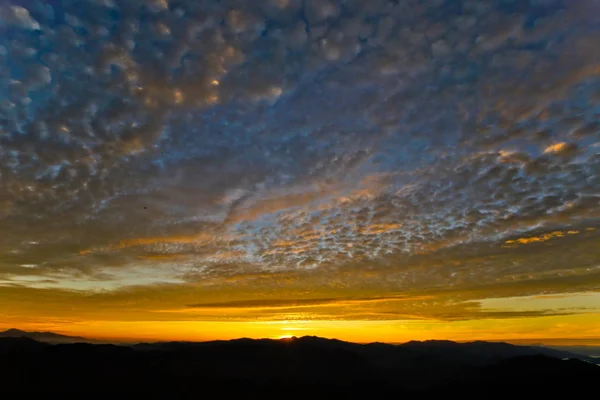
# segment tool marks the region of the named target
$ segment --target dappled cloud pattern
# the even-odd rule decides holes
[[[240,1],[153,0],[23,1],[11,0],[0,3],[0,302],[7,311],[1,317],[33,321],[52,315],[54,319],[267,321],[299,318],[305,320],[460,320],[549,316],[581,312],[573,309],[491,310],[481,306],[483,299],[588,292],[600,290],[600,104],[600,2],[593,0],[272,0]]]

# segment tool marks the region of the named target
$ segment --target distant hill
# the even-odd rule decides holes
[[[600,346],[545,346],[550,348],[562,351],[565,351],[577,354],[583,354],[591,357],[598,358],[600,357]],[[600,363],[600,360],[597,361]]]
[[[470,396],[509,395],[513,393],[536,396],[565,393],[571,396],[595,389],[600,378],[600,367],[589,362],[583,357],[560,351],[548,354],[549,349],[487,342],[458,343],[442,341],[411,342],[399,345],[377,343],[358,344],[309,336],[282,340],[260,340],[244,339],[198,343],[175,342],[161,343],[144,343],[132,346],[100,345],[85,343],[51,345],[25,337],[0,338],[0,392],[61,392],[68,391],[168,393],[175,396],[189,393],[205,397],[228,398],[234,396],[251,397],[320,398],[368,396]]]
[[[0,333],[0,338],[18,338],[23,337],[32,339],[41,342],[54,344],[67,343],[91,343],[100,344],[107,343],[99,340],[89,339],[82,337],[63,335],[51,332],[36,332],[38,331],[30,332],[24,331],[17,329],[10,329]]]
[[[473,360],[496,360],[513,357],[524,356],[541,355],[561,359],[567,359],[571,358],[594,363],[599,361],[585,354],[569,351],[565,349],[559,349],[541,346],[522,346],[499,342],[492,342],[478,341],[462,343],[458,343],[450,341],[441,341],[431,340],[429,341],[413,341],[406,343],[400,345],[401,347],[423,352],[447,357],[451,357],[455,356],[464,359],[469,358]]]

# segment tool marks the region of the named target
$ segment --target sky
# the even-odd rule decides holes
[[[86,0],[0,0],[0,326],[124,340],[197,340],[314,335],[357,341],[563,339],[600,344],[600,52],[600,0]]]

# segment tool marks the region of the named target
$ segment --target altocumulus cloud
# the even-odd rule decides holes
[[[244,293],[268,289],[272,297],[255,306],[333,306],[347,297],[396,296],[420,291],[435,296],[483,298],[487,290],[504,296],[600,289],[597,241],[600,216],[600,169],[598,107],[600,101],[599,6],[597,1],[362,0],[284,1],[103,0],[50,2],[9,0],[0,4],[0,286],[54,291],[67,290],[120,298],[125,293],[172,293],[173,307],[204,302],[207,308],[250,306]],[[424,301],[389,313],[453,319],[449,305]],[[461,305],[462,315],[472,316],[480,311]],[[319,301],[300,299],[309,288]]]

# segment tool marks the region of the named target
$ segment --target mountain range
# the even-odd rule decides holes
[[[465,356],[482,357],[486,356],[495,357],[502,357],[524,355],[544,355],[561,359],[574,358],[594,363],[600,361],[590,356],[598,348],[592,347],[588,348],[582,347],[548,347],[540,345],[514,345],[507,343],[478,341],[462,343],[442,340],[429,340],[425,341],[412,341],[398,344],[372,343],[367,345],[371,349],[378,347],[390,350],[396,348],[417,349],[422,352],[451,354],[459,353]],[[99,344],[114,344],[113,342],[76,336],[63,335],[52,332],[26,331],[12,328],[0,333],[0,338],[14,338],[23,337],[32,339],[39,342],[54,344],[82,343]],[[210,341],[208,342],[172,342],[140,343],[133,346],[138,349],[173,348],[184,346],[194,347],[199,346],[211,346],[224,341]],[[336,343],[360,349],[363,345],[335,340],[330,340],[330,343]],[[315,337],[306,336],[304,340]],[[294,337],[288,340],[295,340],[299,339]],[[585,348],[586,352],[577,350]],[[242,341],[252,339],[237,339]],[[320,338],[320,340],[329,340]],[[280,339],[284,341],[289,339]]]
[[[0,332],[0,338],[11,338],[26,337],[38,341],[52,344],[67,343],[83,343],[104,344],[109,342],[98,340],[75,336],[70,336],[59,334],[52,332],[42,332],[34,331],[30,332],[12,328],[2,332]]]
[[[328,398],[341,396],[436,395],[478,395],[486,397],[518,393],[538,396],[562,393],[573,395],[595,389],[600,377],[600,366],[593,364],[594,358],[548,348],[485,342],[457,343],[449,341],[414,341],[399,345],[379,343],[359,344],[311,336],[278,340],[264,339],[243,339],[195,343],[181,342],[144,343],[133,345],[118,345],[78,343],[48,344],[22,335],[18,337],[0,337],[0,392],[135,392],[206,395],[222,397],[240,396],[300,398]]]

